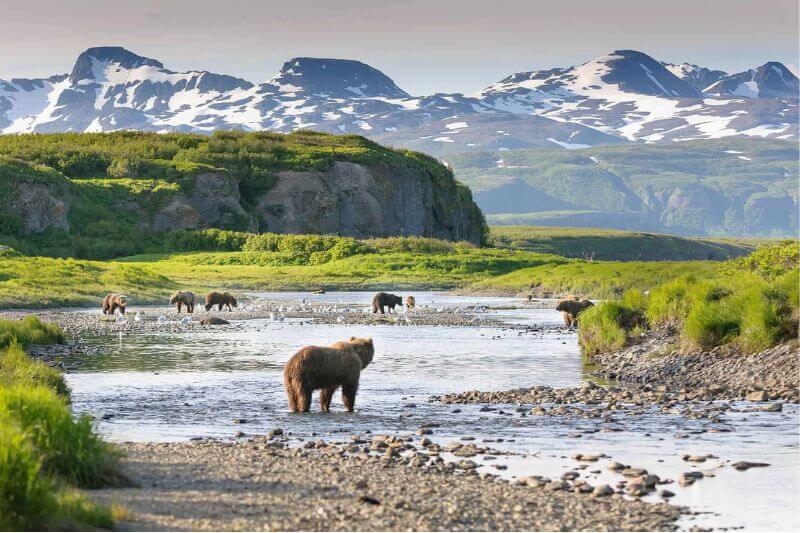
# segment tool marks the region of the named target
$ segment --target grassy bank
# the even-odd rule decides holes
[[[797,337],[800,308],[798,259],[800,247],[797,242],[786,242],[761,248],[747,257],[720,264],[710,276],[687,274],[658,285],[647,293],[634,289],[627,289],[620,299],[603,302],[580,315],[579,341],[588,354],[620,350],[647,330],[671,330],[678,334],[685,350],[704,349],[730,344],[745,352],[756,352]]]
[[[566,257],[609,261],[655,261],[724,260],[750,254],[764,239],[727,239],[689,238],[672,235],[593,228],[569,228],[530,226],[498,226],[490,226],[490,244],[495,247],[561,255]]]
[[[678,276],[677,271],[703,274],[714,269],[712,262],[658,263],[590,262],[528,251],[476,247],[472,245],[420,238],[396,238],[359,240],[338,237],[264,234],[260,235],[210,230],[173,234],[171,247],[184,251],[179,253],[139,255],[112,261],[92,261],[31,257],[10,253],[0,259],[0,307],[12,308],[96,305],[102,296],[111,291],[124,292],[136,303],[163,303],[170,292],[180,288],[201,292],[218,288],[234,290],[366,290],[389,289],[443,290],[454,289],[501,294],[517,294],[532,291],[541,295],[576,293],[597,298],[615,297],[628,288],[646,289]],[[238,251],[205,251],[210,249]]]
[[[113,527],[113,514],[111,510],[95,505],[79,492],[76,488],[95,488],[117,482],[117,454],[95,434],[91,419],[86,416],[74,418],[69,409],[69,391],[60,372],[39,361],[31,359],[23,349],[30,344],[50,344],[63,341],[63,334],[57,327],[41,323],[36,317],[31,316],[21,321],[0,321],[0,530],[77,530]]]

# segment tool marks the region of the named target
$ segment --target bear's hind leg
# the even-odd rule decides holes
[[[352,412],[354,409],[355,399],[358,387],[358,383],[356,382],[354,383],[348,383],[342,385],[342,400],[345,407],[348,412]]]
[[[298,412],[308,412],[310,409],[312,398],[312,390],[305,388],[301,387],[296,393],[296,399],[298,407]]]
[[[571,327],[571,323],[572,323],[569,313],[566,312],[562,312],[563,317],[565,324],[566,327]]]
[[[335,392],[339,385],[333,385],[321,390],[320,398],[320,402],[321,408],[323,412],[329,412],[332,399]]]

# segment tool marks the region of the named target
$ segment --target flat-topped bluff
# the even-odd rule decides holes
[[[455,180],[451,171],[435,160],[420,153],[386,148],[355,135],[333,135],[302,131],[289,134],[226,132],[211,135],[122,132],[106,134],[63,134],[0,136],[0,243],[46,250],[48,254],[87,257],[112,257],[140,252],[149,241],[171,230],[215,228],[256,232],[329,234],[356,237],[421,236],[481,244],[488,234],[485,221],[468,188]]]

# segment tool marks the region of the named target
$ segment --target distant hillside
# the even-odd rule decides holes
[[[484,217],[473,201],[469,189],[455,180],[450,170],[430,157],[412,151],[387,149],[359,136],[296,132],[292,134],[220,132],[211,135],[121,132],[108,134],[60,134],[0,136],[0,242],[28,253],[93,258],[106,258],[140,253],[166,233],[175,230],[213,228],[258,232],[330,234],[355,237],[418,236],[482,243],[486,230]]]
[[[654,145],[646,144],[597,147],[577,150],[514,150],[465,153],[446,157],[459,178],[473,189],[476,200],[493,224],[515,224],[601,227],[703,236],[744,236],[763,237],[796,236],[798,229],[798,144],[791,141],[740,139],[718,139]]]
[[[632,261],[672,261],[711,260],[718,261],[747,255],[755,249],[758,240],[734,239],[727,240],[693,239],[669,235],[600,229],[585,229],[550,227],[514,226],[490,226],[490,244],[495,247],[559,255],[566,257],[597,260]]]

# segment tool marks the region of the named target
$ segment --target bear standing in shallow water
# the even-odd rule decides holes
[[[189,291],[178,291],[173,294],[170,299],[170,304],[176,305],[177,309],[177,313],[181,313],[182,305],[185,305],[187,309],[187,313],[193,313],[196,302],[196,298],[193,292]]]
[[[102,310],[103,314],[114,315],[118,308],[123,316],[126,310],[126,306],[128,302],[127,297],[121,294],[115,293],[109,293],[104,299],[102,305]]]
[[[307,412],[310,408],[313,390],[322,389],[320,401],[322,411],[328,412],[333,395],[338,387],[342,386],[342,400],[347,411],[352,413],[359,384],[361,370],[372,361],[374,354],[374,347],[372,339],[362,339],[351,337],[349,341],[335,343],[329,347],[307,346],[298,351],[287,363],[284,370],[284,382],[290,409],[294,412]]]
[[[228,310],[232,312],[232,307],[237,307],[237,300],[228,292],[221,293],[217,291],[213,291],[206,294],[205,299],[205,307],[206,311],[210,311],[214,305],[218,305],[218,310],[222,312],[223,307],[227,306]]]
[[[390,311],[394,311],[395,306],[402,306],[403,304],[402,297],[392,294],[383,292],[379,292],[374,296],[372,304],[372,313],[377,313],[379,310],[381,314],[385,314],[385,307],[388,307]]]
[[[560,301],[556,308],[557,311],[561,311],[563,315],[566,327],[577,326],[577,318],[580,313],[594,305],[590,300],[579,300],[576,298],[568,298]]]

